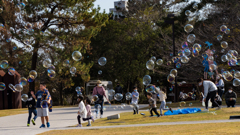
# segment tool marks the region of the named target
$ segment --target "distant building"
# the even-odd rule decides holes
[[[110,8],[109,10],[112,14],[113,12],[113,19],[115,19],[115,17],[119,18],[121,16],[125,16],[122,14],[122,10],[127,10],[127,5],[128,1],[126,0],[121,0],[119,1],[115,1],[114,4],[114,8]]]

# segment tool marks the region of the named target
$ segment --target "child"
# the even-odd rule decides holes
[[[32,120],[33,125],[35,125],[35,121],[37,117],[36,102],[34,98],[32,96],[30,92],[28,92],[28,97],[29,97],[26,103],[26,106],[27,104],[29,114],[28,119],[27,125],[29,128],[30,124],[30,120],[32,116],[32,112],[34,114],[34,118]]]
[[[217,94],[219,93],[216,93],[215,100],[219,105],[222,105],[222,100],[220,96],[220,95]],[[214,104],[215,102],[212,103],[212,108],[216,107],[218,106]]]
[[[139,94],[137,90],[137,87],[132,88],[134,89],[132,93],[132,99],[131,103],[134,107],[133,108],[134,113],[132,114],[136,114],[137,113],[138,115],[138,111],[139,107],[138,104]]]
[[[93,123],[94,121],[91,110],[90,102],[91,104],[91,102],[89,98],[86,98],[85,102],[86,106],[87,114],[87,118],[90,118],[88,121],[88,125],[86,126],[91,126],[91,122],[90,119],[92,119]]]
[[[153,117],[153,115],[152,111],[154,111],[155,115],[156,113],[158,117],[160,117],[159,113],[157,111],[156,106],[156,102],[152,97],[152,93],[147,93],[147,98],[150,100],[148,100],[150,108],[150,112],[151,116],[149,117]]]
[[[171,108],[167,109],[166,107],[165,109],[166,103],[165,99],[167,99],[166,92],[165,94],[166,90],[167,89],[163,88],[162,91],[158,88],[158,89],[155,90],[159,93],[159,98],[161,102],[160,109],[160,115],[163,116],[162,110],[171,110],[169,111],[173,112]]]
[[[79,125],[78,123],[77,127],[82,127],[81,120],[80,121],[81,116],[84,122],[85,121],[90,119],[92,118],[86,118],[87,116],[87,111],[83,102],[83,96],[79,96],[78,99],[79,103],[79,107],[78,116],[77,117]]]

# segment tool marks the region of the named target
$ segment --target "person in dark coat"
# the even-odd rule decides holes
[[[225,94],[225,99],[227,106],[228,107],[233,106],[231,107],[235,107],[237,96],[237,95],[233,90],[231,86]]]
[[[34,125],[35,125],[35,121],[37,118],[37,117],[36,102],[34,98],[32,96],[30,92],[28,92],[28,99],[26,103],[26,104],[28,108],[29,116],[28,117],[27,126],[30,126],[30,120],[32,116],[32,112],[34,114],[34,118],[31,120],[33,124]]]

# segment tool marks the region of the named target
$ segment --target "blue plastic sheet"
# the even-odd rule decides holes
[[[168,111],[163,114],[165,115],[173,115],[184,114],[188,114],[192,113],[201,112],[201,109],[199,108],[185,108],[183,109],[173,110],[173,114],[169,109]]]

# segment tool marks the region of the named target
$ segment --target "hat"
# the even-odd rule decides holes
[[[101,81],[99,80],[98,79],[97,84],[101,84]]]

